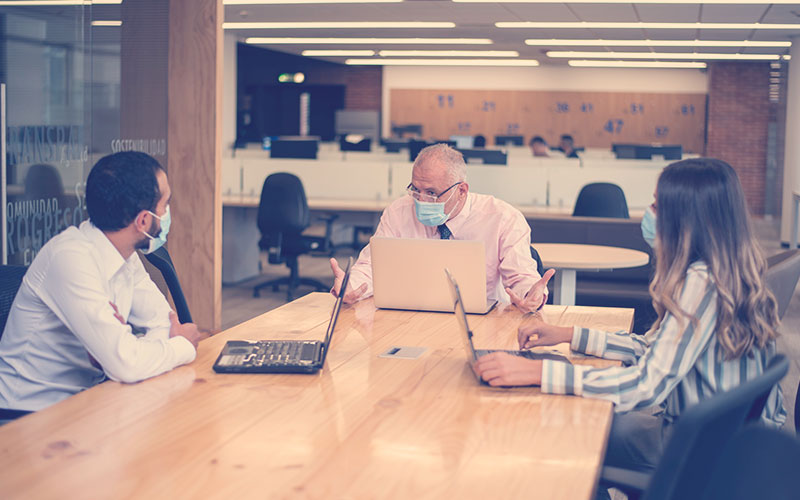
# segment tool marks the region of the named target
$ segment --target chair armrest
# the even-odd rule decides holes
[[[609,487],[615,487],[626,493],[631,492],[637,492],[640,494],[645,491],[651,479],[651,475],[647,473],[626,469],[608,466],[604,466],[601,470],[600,484]]]

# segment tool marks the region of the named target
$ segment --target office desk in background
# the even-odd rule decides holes
[[[591,271],[598,271],[637,267],[646,265],[649,261],[649,254],[638,250],[608,246],[564,243],[536,243],[532,245],[538,252],[545,268],[554,268],[558,270],[553,278],[553,304],[574,305],[576,292],[576,278],[578,270]]]
[[[258,243],[261,237],[257,227],[257,210],[260,200],[260,196],[236,195],[226,195],[222,197],[223,205],[222,280],[223,284],[231,284],[240,282],[258,275],[259,252]],[[375,228],[384,209],[395,200],[391,199],[372,200],[356,199],[308,198],[308,205],[312,212],[325,214],[334,213],[340,216],[335,222],[334,243],[345,243],[353,240],[349,227],[356,226]],[[568,219],[573,222],[582,221],[595,222],[605,220],[600,218],[571,217],[572,208],[528,205],[516,205],[536,232],[536,220],[562,221]],[[631,210],[631,221],[638,224],[643,214],[643,210]]]
[[[279,338],[322,339],[334,301],[331,295],[316,292],[201,342],[195,363],[131,386],[107,382],[42,411],[0,427],[0,482],[3,498],[277,498],[592,498],[612,416],[612,403],[569,396],[542,395],[537,388],[502,389],[479,385],[467,363],[460,332],[453,314],[376,310],[371,299],[343,308],[326,365],[319,375],[219,375],[211,367],[226,340]],[[513,347],[521,314],[513,307],[500,305],[487,316],[469,315],[478,347]],[[545,306],[545,319],[556,324],[578,324],[616,330],[630,328],[633,310],[583,307]],[[422,346],[428,349],[418,360],[385,359],[377,356],[393,346]],[[592,359],[604,367],[611,362]]]

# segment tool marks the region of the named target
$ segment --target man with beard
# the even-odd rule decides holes
[[[100,159],[89,174],[86,186],[86,202],[89,218],[78,227],[71,226],[47,242],[36,256],[25,276],[14,301],[0,343],[0,408],[34,411],[44,408],[103,381],[106,377],[114,381],[132,383],[155,376],[195,360],[197,343],[208,335],[191,323],[181,324],[165,299],[145,270],[136,250],[149,254],[165,243],[170,224],[169,202],[171,191],[164,168],[150,155],[136,152],[121,152]]]

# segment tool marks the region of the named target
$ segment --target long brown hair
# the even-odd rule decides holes
[[[768,341],[776,338],[778,321],[776,300],[762,278],[766,269],[766,261],[758,243],[754,238],[750,219],[739,180],[731,166],[721,160],[706,158],[678,161],[665,168],[658,180],[656,198],[656,272],[649,288],[658,317],[655,324],[659,325],[667,312],[682,321],[688,320],[694,323],[697,319],[681,309],[679,301],[688,268],[693,262],[704,261],[718,293],[716,333],[718,344],[727,359],[737,358],[749,352],[754,345],[763,348]]]

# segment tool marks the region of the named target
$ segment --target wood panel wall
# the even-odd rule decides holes
[[[221,25],[223,18],[222,0],[169,0],[169,29],[168,174],[173,194],[171,205],[173,224],[169,237],[169,250],[195,323],[205,329],[219,329],[221,324],[221,131],[223,35]]]
[[[682,144],[687,152],[704,153],[706,94],[696,94],[532,91],[416,89],[391,89],[390,94],[390,120],[394,124],[422,123],[424,137],[443,139],[453,135],[485,135],[488,144],[493,144],[493,136],[503,134],[524,135],[527,142],[534,135],[541,135],[551,144],[556,144],[561,134],[567,133],[573,135],[577,146],[594,147],[609,147],[613,143],[647,143]]]

